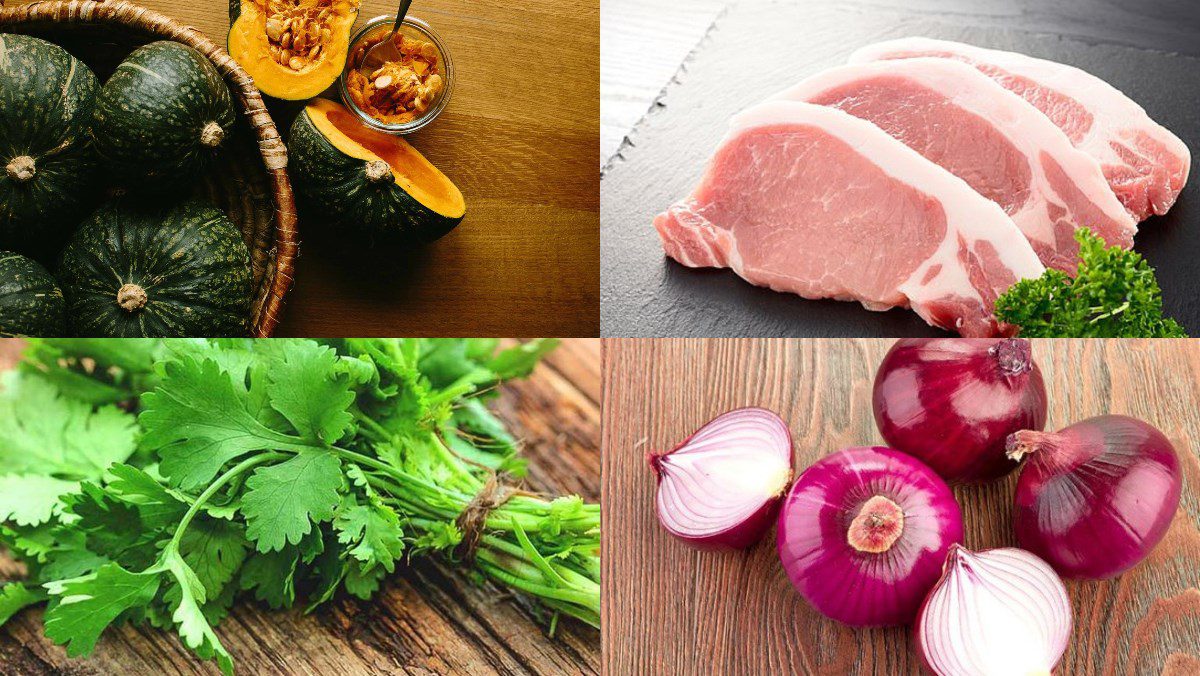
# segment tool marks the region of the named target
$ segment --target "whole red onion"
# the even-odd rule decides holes
[[[1020,429],[1043,429],[1046,420],[1047,400],[1041,372],[1032,360],[1030,342],[1023,339],[954,339],[907,339],[896,342],[881,363],[874,382],[873,409],[880,433],[890,446],[917,457],[950,483],[990,480],[1003,476],[1018,465],[1005,456],[1005,438]]]
[[[791,461],[792,447],[790,432],[785,423],[773,412],[760,408],[744,408],[728,412],[712,420],[667,453],[649,455],[648,460],[658,479],[656,504],[659,521],[668,532],[690,544],[703,548],[727,547],[742,548],[755,544],[772,524],[781,497],[792,477]]]
[[[1018,431],[1009,438],[1009,454],[1015,458],[1028,456],[1016,487],[1014,522],[1018,543],[1048,561],[1059,573],[1067,577],[1106,578],[1120,574],[1143,560],[1164,536],[1179,505],[1182,481],[1178,459],[1172,444],[1159,430],[1137,419],[1117,414],[1087,419],[1056,432]]]
[[[927,591],[939,579],[949,546],[962,541],[962,514],[948,486],[934,472],[913,457],[887,447],[850,448],[828,456],[813,464],[798,478],[784,502],[778,522],[778,552],[786,572],[799,593],[822,614],[850,625],[861,626],[906,624],[914,618]]]

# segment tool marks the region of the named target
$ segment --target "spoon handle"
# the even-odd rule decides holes
[[[412,2],[412,0],[401,0],[397,10],[396,19],[392,30],[393,34],[398,31],[403,21]]]

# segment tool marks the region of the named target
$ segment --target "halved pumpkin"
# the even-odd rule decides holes
[[[261,92],[272,97],[287,100],[304,100],[317,95],[331,85],[341,75],[347,56],[350,32],[359,12],[360,0],[230,0],[230,29],[227,42],[228,50],[233,57],[250,75]]]
[[[359,230],[384,241],[425,242],[439,238],[452,230],[465,217],[466,207],[462,194],[453,182],[403,139],[364,126],[353,113],[340,104],[324,99],[314,99],[297,117],[291,129],[289,141],[290,174],[305,205],[333,224]]]

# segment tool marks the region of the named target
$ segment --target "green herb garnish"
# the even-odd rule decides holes
[[[25,563],[29,579],[0,586],[0,624],[27,605],[47,602],[45,633],[73,656],[89,654],[106,627],[123,621],[175,630],[189,648],[231,674],[233,660],[214,630],[238,598],[249,597],[279,609],[301,603],[310,611],[342,591],[366,599],[404,558],[433,553],[481,578],[535,598],[553,618],[563,613],[599,627],[599,507],[574,496],[548,498],[517,490],[510,480],[524,469],[515,440],[485,406],[501,380],[526,376],[555,340],[538,340],[500,351],[495,340],[355,339],[327,341],[180,340],[143,342],[34,340],[19,371],[6,373],[0,403],[0,544]]]
[[[1117,247],[1105,247],[1105,241],[1082,227],[1074,234],[1080,245],[1080,262],[1075,279],[1060,270],[1048,269],[1040,278],[1019,281],[997,299],[994,311],[998,320],[1018,326],[1022,337],[1188,337],[1183,329],[1174,319],[1163,317],[1161,291],[1152,269],[1138,252]]]

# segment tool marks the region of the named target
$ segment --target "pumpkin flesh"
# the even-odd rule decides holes
[[[250,74],[259,90],[266,95],[285,100],[304,100],[315,96],[330,86],[341,74],[348,52],[350,32],[359,12],[359,0],[230,0],[231,25],[227,42],[229,53]]]

